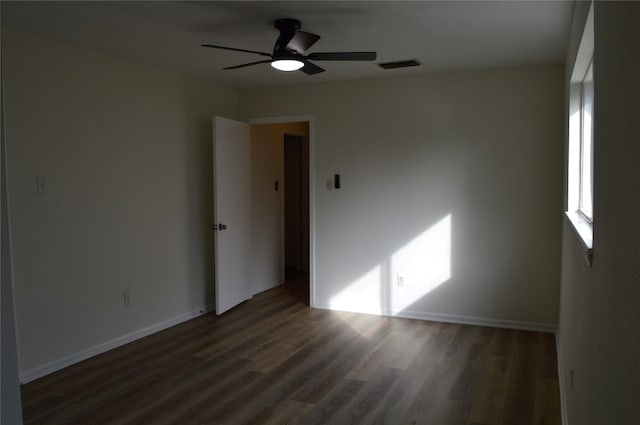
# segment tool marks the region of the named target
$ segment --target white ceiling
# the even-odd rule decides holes
[[[434,72],[563,62],[568,39],[573,1],[453,1],[447,2],[405,1],[323,1],[143,2],[139,1],[119,2],[13,2],[1,1],[2,27],[37,34],[81,46],[108,52],[114,55],[178,71],[227,85],[241,87],[276,85]],[[278,33],[272,21],[283,16],[302,20],[302,29],[323,37],[308,51],[377,51],[378,59],[375,63],[416,58],[425,65],[420,67],[386,71],[369,62],[321,62],[326,72],[311,76],[299,72],[282,73],[265,64],[247,68],[222,71],[222,67],[264,59],[259,55],[202,48],[203,43],[224,45],[252,50],[271,52]]]

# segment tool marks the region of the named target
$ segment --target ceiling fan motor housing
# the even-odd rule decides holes
[[[285,59],[300,60],[303,52],[298,52],[292,49],[287,49],[287,46],[301,27],[301,23],[299,20],[290,18],[282,18],[274,21],[274,27],[279,30],[280,34],[274,46],[273,55],[273,59]]]
[[[299,20],[290,18],[283,18],[281,19],[275,19],[274,24],[275,28],[281,31],[285,30],[296,31],[301,28],[301,23]]]

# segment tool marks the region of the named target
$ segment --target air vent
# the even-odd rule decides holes
[[[392,62],[380,63],[377,65],[384,69],[392,69],[410,67],[419,66],[422,64],[415,59],[410,59],[412,60],[407,60]]]

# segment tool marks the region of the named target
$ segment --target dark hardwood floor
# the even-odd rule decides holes
[[[220,317],[208,314],[114,350],[22,386],[24,424],[213,424],[323,424],[536,425],[561,423],[555,344],[553,334],[431,322],[312,309],[308,307],[306,281],[295,281],[258,295]]]

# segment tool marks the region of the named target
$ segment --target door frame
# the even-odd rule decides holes
[[[315,115],[295,115],[293,116],[280,116],[252,118],[247,121],[249,125],[260,124],[275,124],[292,123],[307,122],[309,126],[309,135],[308,139],[309,149],[308,169],[309,177],[309,247],[309,301],[310,307],[315,307],[315,205]]]

